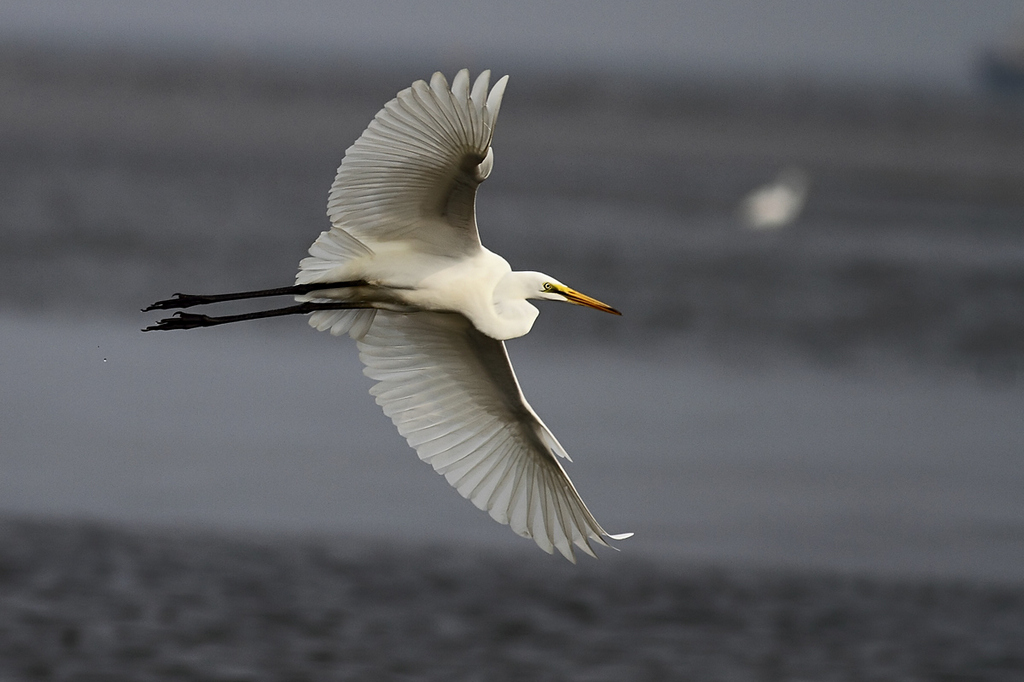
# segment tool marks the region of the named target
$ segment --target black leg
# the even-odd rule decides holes
[[[202,327],[207,327],[248,320],[299,314],[306,314],[320,310],[343,309],[359,309],[373,307],[367,304],[347,302],[318,303],[314,302],[306,302],[292,306],[256,312],[214,317],[206,315],[178,312],[173,317],[163,319],[141,331],[157,331],[191,329]]]
[[[159,301],[143,309],[143,313],[154,310],[185,308],[200,305],[227,301],[266,297],[286,295],[300,295],[319,290],[360,286],[365,286],[367,282],[360,280],[339,282],[303,284],[272,289],[233,293],[206,295],[195,295],[176,293],[173,298]]]

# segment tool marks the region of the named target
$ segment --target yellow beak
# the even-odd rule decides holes
[[[619,311],[612,307],[591,297],[574,290],[566,286],[558,287],[558,292],[564,296],[568,302],[578,305],[586,306],[601,311],[617,315],[622,315]]]

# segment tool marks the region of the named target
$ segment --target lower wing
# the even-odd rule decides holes
[[[606,538],[619,540],[632,534],[610,535],[597,522],[581,498],[557,458],[568,456],[523,397],[503,343],[478,332],[462,315],[424,312],[409,314],[378,311],[372,325],[358,344],[366,375],[378,382],[370,391],[422,460],[429,462],[463,496],[523,537],[530,537],[549,554],[555,549],[574,563],[573,544],[594,557],[590,541],[607,546]]]

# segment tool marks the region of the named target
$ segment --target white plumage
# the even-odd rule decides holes
[[[330,191],[327,210],[333,227],[320,235],[301,264],[294,288],[205,296],[177,295],[150,308],[172,308],[286,293],[297,294],[298,306],[220,318],[181,313],[148,329],[182,329],[277,315],[309,312],[312,327],[356,338],[366,375],[378,382],[370,391],[414,450],[466,498],[549,553],[555,550],[574,562],[573,546],[593,555],[592,544],[631,536],[607,534],[588,510],[558,460],[569,456],[523,397],[503,342],[530,332],[538,311],[527,299],[559,300],[618,314],[614,309],[538,272],[513,272],[507,261],[481,246],[475,219],[476,190],[493,168],[492,134],[508,77],[489,88],[489,72],[485,71],[472,84],[465,69],[450,84],[439,73],[404,90],[386,104],[346,154]]]
[[[422,460],[431,464],[460,494],[523,537],[531,537],[549,554],[555,548],[572,561],[572,544],[591,554],[588,539],[604,544],[603,536],[607,535],[588,510],[556,457],[569,457],[522,395],[503,343],[478,332],[462,315],[423,313],[408,315],[382,312],[358,346],[367,375],[378,382],[370,391]]]

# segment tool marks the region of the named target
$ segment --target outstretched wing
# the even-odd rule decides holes
[[[607,547],[605,538],[622,539],[632,534],[610,535],[600,526],[585,505],[556,457],[568,456],[524,398],[514,374],[503,343],[478,332],[466,318],[457,314],[429,313],[404,314],[379,311],[369,331],[358,344],[366,375],[378,382],[370,391],[410,445],[465,497],[522,536],[532,538],[549,554],[555,549],[574,563],[573,544],[593,556],[590,540]]]
[[[488,93],[490,71],[483,71],[471,87],[468,70],[458,72],[450,88],[442,73],[435,73],[428,84],[421,80],[401,92],[382,109],[355,143],[348,149],[330,191],[327,211],[335,230],[342,230],[373,249],[375,243],[397,240],[415,241],[418,249],[441,254],[471,253],[480,247],[475,218],[476,187],[488,176],[494,159],[490,148],[494,127],[507,80],[503,76]]]

